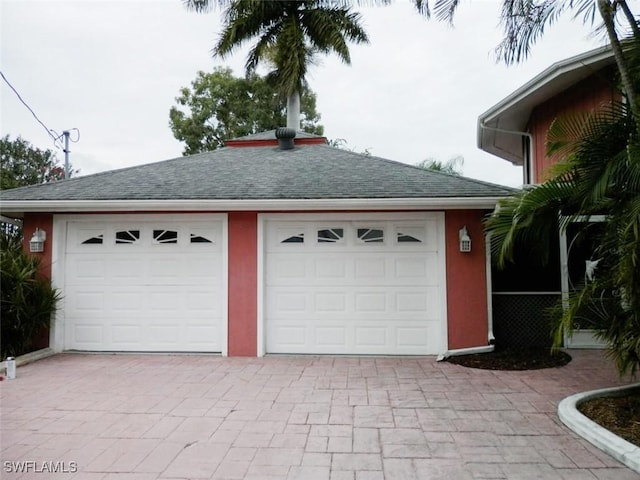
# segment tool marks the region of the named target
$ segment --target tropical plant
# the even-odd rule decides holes
[[[530,52],[530,48],[544,33],[546,27],[556,22],[560,16],[569,11],[574,11],[574,18],[582,17],[583,21],[592,25],[599,19],[602,23],[599,29],[604,29],[613,53],[623,89],[630,103],[632,111],[637,118],[640,113],[637,103],[637,89],[632,79],[633,75],[629,65],[629,61],[624,52],[623,38],[631,36],[640,42],[640,33],[637,20],[631,11],[627,1],[623,0],[559,0],[555,1],[539,0],[504,0],[502,9],[501,20],[505,34],[503,39],[496,49],[497,56],[508,65],[526,59]]]
[[[223,58],[229,55],[239,46],[253,39],[258,39],[249,52],[245,65],[247,74],[253,73],[261,62],[271,63],[274,69],[267,75],[280,93],[287,97],[287,126],[299,130],[300,93],[303,88],[308,69],[317,54],[336,53],[345,64],[350,64],[351,60],[347,42],[368,43],[368,37],[360,23],[360,14],[351,12],[347,6],[341,6],[322,0],[301,0],[297,1],[277,0],[235,0],[218,4],[226,4],[223,29],[213,50],[214,54]],[[205,9],[212,4],[205,0],[187,0],[186,4],[197,10]]]
[[[432,158],[428,158],[416,164],[417,167],[429,170],[445,173],[456,176],[460,176],[462,173],[461,169],[464,163],[464,158],[461,156],[455,156],[445,162]]]
[[[3,358],[27,353],[32,350],[34,337],[44,329],[49,327],[51,316],[55,311],[57,302],[60,297],[58,291],[52,288],[48,280],[39,274],[40,259],[34,256],[29,255],[22,249],[21,240],[19,236],[5,234],[0,232],[0,315],[2,319],[0,326],[0,356]]]
[[[207,73],[200,71],[190,87],[182,88],[180,94],[176,99],[177,105],[170,109],[170,125],[175,137],[186,143],[183,154],[188,155],[221,148],[226,140],[277,128],[286,121],[286,104],[284,98],[262,77],[254,73],[244,78],[234,76],[230,68],[216,68],[213,72]],[[303,131],[321,136],[324,128],[318,124],[320,117],[316,110],[316,96],[309,88],[303,88],[301,98],[301,126]]]
[[[570,334],[576,320],[586,309],[590,312],[596,334],[605,341],[621,375],[629,372],[634,374],[640,366],[640,139],[637,128],[637,121],[628,104],[616,103],[597,111],[577,114],[554,121],[548,135],[548,153],[562,156],[563,161],[554,166],[550,179],[500,202],[498,210],[486,220],[486,227],[491,236],[492,253],[499,266],[512,259],[515,245],[522,244],[530,245],[543,260],[547,256],[552,238],[573,223],[589,228],[590,215],[605,215],[597,234],[591,234],[595,245],[595,274],[564,302],[564,311],[555,327],[554,346],[560,347],[565,333]]]

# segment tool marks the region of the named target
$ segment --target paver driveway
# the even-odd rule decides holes
[[[226,358],[207,356],[62,354],[18,368],[17,379],[1,382],[2,479],[56,478],[86,480],[219,479],[355,480],[470,479],[635,479],[639,477],[562,426],[556,416],[557,401],[576,392],[623,383],[600,351],[571,351],[574,361],[560,369],[519,372],[490,372],[436,362],[434,358],[362,358],[305,356],[252,358]],[[28,466],[29,473],[10,471]],[[58,468],[55,474],[37,473]]]

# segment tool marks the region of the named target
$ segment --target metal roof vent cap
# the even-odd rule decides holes
[[[281,150],[289,150],[294,148],[294,139],[296,135],[296,130],[292,128],[284,127],[280,127],[275,130],[275,135],[278,140],[278,143]]]

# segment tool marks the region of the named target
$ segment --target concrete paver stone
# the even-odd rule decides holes
[[[209,479],[214,480],[481,480],[485,479],[606,480],[640,479],[640,476],[569,430],[557,418],[559,401],[579,392],[631,383],[620,377],[601,351],[569,351],[574,360],[563,368],[520,372],[484,371],[436,361],[434,357],[370,357],[280,356],[257,358],[227,358],[206,355],[60,354],[18,367],[16,379],[0,382],[0,454],[2,479],[145,480]]]

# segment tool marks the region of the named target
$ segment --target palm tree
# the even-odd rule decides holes
[[[422,168],[427,170],[436,171],[456,176],[462,176],[462,167],[464,163],[464,158],[461,156],[455,156],[446,161],[442,161],[432,158],[428,158],[415,164],[416,167]]]
[[[595,276],[566,301],[564,312],[557,324],[554,345],[560,346],[565,332],[570,333],[575,320],[587,309],[596,314],[594,326],[598,335],[605,340],[621,375],[627,372],[634,373],[640,366],[640,136],[637,129],[637,121],[627,104],[615,104],[598,111],[555,120],[548,135],[549,153],[563,155],[564,161],[556,165],[553,177],[547,181],[501,202],[498,209],[486,222],[487,231],[491,234],[492,253],[499,266],[512,259],[515,245],[523,243],[536,249],[543,257],[550,249],[549,240],[576,221],[583,221],[591,215],[606,215],[600,232],[595,238],[597,265]]]
[[[637,89],[633,82],[628,59],[625,54],[625,42],[620,39],[628,37],[640,43],[640,32],[637,21],[625,0],[558,0],[553,2],[529,0],[504,0],[502,8],[501,20],[505,34],[503,40],[496,49],[496,55],[508,65],[526,59],[532,46],[544,33],[546,27],[556,22],[560,16],[570,10],[574,12],[574,18],[582,17],[583,21],[592,25],[599,19],[602,23],[598,30],[604,30],[611,46],[619,73],[624,92],[631,105],[633,114],[640,118],[640,109],[637,104]],[[619,28],[623,30],[622,16],[630,32],[618,32]]]
[[[300,92],[304,84],[308,68],[316,54],[336,53],[346,65],[351,62],[347,41],[358,43],[368,43],[368,37],[360,23],[360,14],[351,12],[347,6],[340,6],[321,0],[302,0],[298,1],[276,0],[235,0],[228,3],[220,0],[219,5],[226,4],[223,30],[217,43],[213,49],[214,54],[224,58],[242,44],[253,39],[258,39],[249,52],[245,66],[247,74],[253,73],[261,62],[269,61],[276,67],[269,75],[279,91],[288,98],[287,126],[299,130]],[[197,10],[202,10],[211,4],[206,0],[188,0],[187,4]]]

